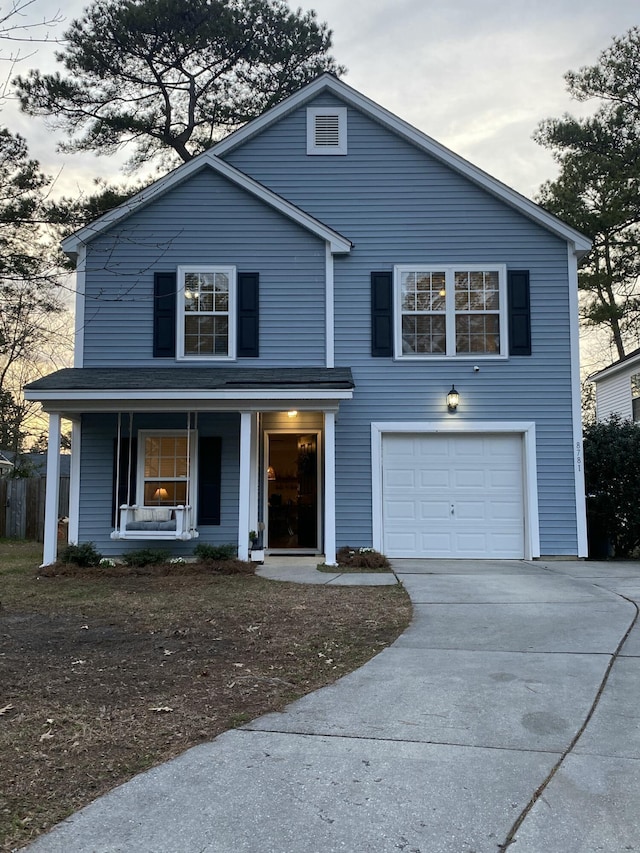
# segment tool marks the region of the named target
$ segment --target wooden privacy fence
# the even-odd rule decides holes
[[[0,537],[25,539],[43,541],[44,537],[44,521],[46,477],[32,477],[28,478],[0,478]],[[60,477],[58,518],[69,516],[69,477]]]

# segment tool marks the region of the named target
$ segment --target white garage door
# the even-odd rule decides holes
[[[476,558],[524,558],[523,452],[521,435],[505,434],[461,434],[449,435],[405,434],[385,434],[382,439],[384,552],[391,557]]]

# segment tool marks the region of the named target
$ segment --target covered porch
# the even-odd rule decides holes
[[[235,482],[223,495],[229,541],[236,539],[239,559],[249,559],[249,531],[259,532],[263,545],[277,553],[323,553],[329,564],[335,564],[335,422],[341,402],[352,399],[354,384],[348,368],[67,368],[31,384],[24,391],[28,399],[39,400],[50,417],[43,565],[54,563],[57,558],[57,499],[61,419],[72,420],[71,494],[70,491],[69,542],[90,540],[79,523],[89,501],[90,485],[83,465],[83,440],[86,446],[91,423],[99,423],[103,437],[100,459],[104,487],[108,474],[113,491],[107,502],[103,495],[101,518],[107,523],[106,516],[110,507],[110,540],[123,543],[204,541],[216,523],[213,490],[220,491],[219,463],[214,462],[216,452],[220,453]],[[226,421],[227,440],[218,439],[223,449],[213,450],[212,424],[218,419]],[[218,484],[215,484],[215,465],[218,464]]]

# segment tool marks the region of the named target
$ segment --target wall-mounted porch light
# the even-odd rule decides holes
[[[452,383],[452,388],[448,393],[446,399],[448,410],[452,412],[456,411],[459,403],[459,394]]]
[[[293,418],[297,417],[298,412],[296,411],[298,410],[291,410],[287,412],[287,414],[289,418]]]
[[[275,481],[276,479],[276,474],[274,469],[273,466],[268,466],[267,471],[267,479],[270,481]]]

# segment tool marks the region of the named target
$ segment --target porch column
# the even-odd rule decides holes
[[[253,413],[251,417],[251,454],[250,477],[249,529],[254,530],[259,533],[259,519],[258,515],[259,497],[259,431],[258,429],[259,417],[258,413]]]
[[[324,417],[324,479],[325,483],[324,504],[324,541],[325,563],[332,566],[337,564],[336,557],[336,524],[335,501],[335,414],[331,412],[325,412]]]
[[[79,507],[80,485],[81,443],[81,422],[74,420],[72,424],[71,447],[70,474],[69,503],[69,517],[68,538],[70,544],[78,544],[79,528]]]
[[[49,425],[46,478],[45,513],[44,536],[43,566],[55,563],[57,556],[58,511],[59,493],[60,459],[61,418],[59,413],[50,413],[49,418]]]
[[[239,490],[238,535],[238,559],[243,560],[248,560],[249,554],[249,541],[248,537],[249,531],[251,492],[251,451],[252,447],[251,438],[253,416],[251,412],[241,412],[240,431]]]

